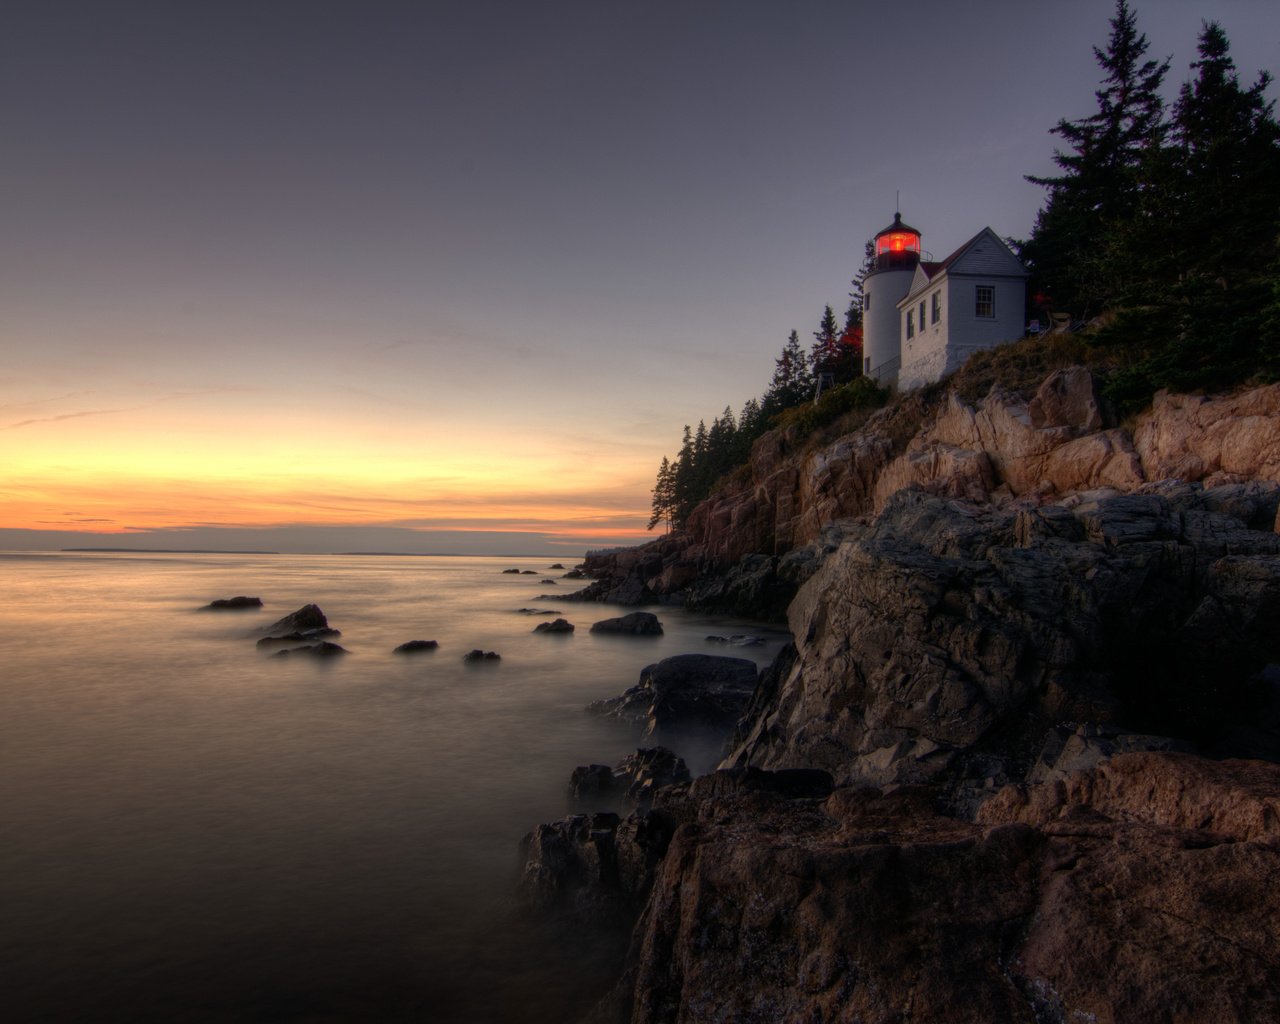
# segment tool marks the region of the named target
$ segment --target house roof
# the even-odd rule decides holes
[[[999,236],[989,227],[984,227],[940,262],[922,261],[917,265],[917,270],[907,294],[898,304],[899,308],[904,308],[917,298],[920,292],[948,271],[984,237],[990,236],[1007,255],[1021,267],[1021,263]],[[1022,270],[1022,276],[1026,276],[1026,271]],[[1014,276],[1008,274],[994,276]]]

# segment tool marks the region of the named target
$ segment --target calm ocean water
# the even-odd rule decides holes
[[[512,911],[519,837],[532,826],[570,812],[565,782],[577,763],[613,763],[638,745],[635,733],[582,712],[585,703],[631,686],[645,664],[680,652],[728,653],[767,663],[786,637],[774,631],[766,647],[728,650],[706,643],[706,634],[745,631],[742,623],[656,608],[667,633],[656,639],[591,636],[590,623],[626,610],[537,599],[580,586],[547,567],[554,559],[0,553],[0,1001],[6,1021],[558,1021],[573,1015],[598,982]],[[310,601],[319,604],[351,653],[340,659],[269,658],[255,650],[255,631]],[[536,635],[523,607],[558,609],[579,628],[573,636]],[[267,606],[259,612],[202,613],[201,604],[238,594],[260,595]],[[438,639],[439,651],[414,657],[394,656],[391,649],[409,639]],[[502,654],[501,663],[466,667],[460,656],[476,646]],[[502,574],[504,568],[535,569],[537,576]]]

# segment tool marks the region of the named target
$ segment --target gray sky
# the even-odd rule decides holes
[[[842,314],[865,239],[892,220],[895,200],[939,259],[988,223],[999,235],[1026,236],[1043,194],[1021,176],[1051,171],[1052,124],[1092,113],[1098,74],[1090,46],[1104,44],[1114,4],[1105,0],[887,4],[818,2],[647,3],[408,0],[9,1],[0,38],[0,311],[0,468],[10,482],[0,526],[84,528],[108,490],[147,496],[103,516],[113,529],[152,529],[164,487],[217,509],[200,518],[174,499],[173,527],[311,525],[453,529],[461,493],[503,505],[503,486],[516,494],[486,528],[541,533],[548,522],[586,516],[571,543],[643,524],[656,463],[677,447],[681,428],[760,394],[791,328],[807,340],[827,302]],[[1169,93],[1187,76],[1201,17],[1222,21],[1244,79],[1280,65],[1280,4],[1152,0],[1134,5],[1155,54],[1174,56]],[[372,509],[376,481],[422,510]],[[58,492],[56,480],[102,479],[93,496]],[[272,492],[274,468],[297,477]]]

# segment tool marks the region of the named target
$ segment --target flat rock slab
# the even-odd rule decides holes
[[[241,610],[262,608],[263,603],[260,597],[252,596],[236,596],[230,598],[213,600],[203,608],[207,610]]]
[[[437,650],[439,645],[437,640],[412,640],[401,644],[394,649],[392,653],[401,654],[412,654]]]
[[[598,621],[591,626],[591,633],[652,636],[663,635],[663,627],[655,615],[645,612],[634,612],[620,617]]]

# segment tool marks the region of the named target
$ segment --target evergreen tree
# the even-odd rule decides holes
[[[815,380],[821,379],[824,374],[834,374],[839,356],[839,338],[841,333],[831,306],[826,305],[818,329],[813,332],[814,341],[810,353],[810,362]]]
[[[652,493],[652,514],[646,529],[652,530],[659,522],[666,521],[669,530],[674,518],[676,509],[675,472],[674,468],[667,457],[663,456]]]
[[[792,330],[785,346],[777,360],[774,374],[761,405],[763,414],[767,419],[812,397],[814,381],[807,355],[800,345],[798,333]]]
[[[1280,345],[1269,326],[1268,307],[1273,298],[1280,220],[1280,129],[1264,93],[1271,79],[1264,71],[1250,88],[1241,87],[1224,31],[1216,23],[1205,23],[1199,36],[1194,79],[1184,84],[1174,105],[1169,133],[1170,145],[1149,162],[1149,186],[1143,196],[1141,214],[1126,237],[1123,252],[1127,270],[1124,313],[1107,338],[1129,344],[1145,357],[1120,380],[1134,392],[1127,397],[1140,401],[1157,387],[1191,388],[1229,384],[1261,372],[1280,374]]]
[[[850,304],[846,314],[846,330],[851,332],[855,328],[861,328],[863,324],[863,312],[865,304],[865,295],[864,286],[866,278],[875,268],[875,254],[874,239],[868,239],[865,244],[863,261],[851,282],[852,288],[849,294]]]
[[[763,415],[759,402],[753,398],[747,400],[739,414],[734,442],[734,465],[742,465],[748,461],[754,441],[763,433],[767,426],[767,418]]]
[[[1022,254],[1032,267],[1032,287],[1048,294],[1056,307],[1085,317],[1098,313],[1112,299],[1114,275],[1111,240],[1132,221],[1138,208],[1144,168],[1162,143],[1164,106],[1159,91],[1170,62],[1144,59],[1150,44],[1137,30],[1135,17],[1126,0],[1118,0],[1106,50],[1095,47],[1093,52],[1104,74],[1100,88],[1095,92],[1098,108],[1092,116],[1076,121],[1061,120],[1052,130],[1069,148],[1055,151],[1054,160],[1063,173],[1052,177],[1028,177],[1050,191]]]
[[[696,496],[697,483],[695,477],[696,473],[694,439],[690,426],[686,424],[683,429],[682,443],[672,472],[673,508],[672,524],[676,529],[680,528],[698,500]]]

